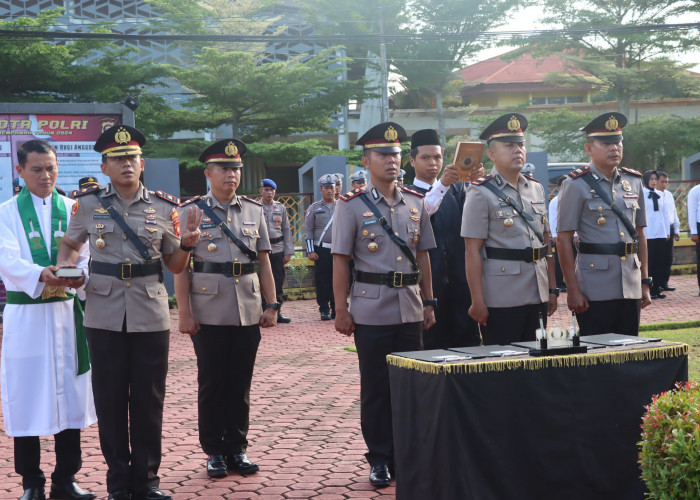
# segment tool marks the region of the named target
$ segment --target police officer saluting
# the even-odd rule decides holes
[[[276,324],[279,303],[275,302],[275,288],[269,259],[270,245],[262,204],[235,193],[241,179],[242,157],[246,150],[245,144],[236,139],[224,139],[208,147],[198,159],[207,165],[204,173],[210,183],[211,190],[200,199],[190,200],[205,211],[201,223],[201,240],[192,250],[192,268],[175,277],[176,296],[180,313],[180,331],[191,336],[197,358],[198,382],[199,438],[204,452],[208,455],[207,475],[214,478],[223,477],[230,471],[246,474],[257,472],[259,467],[247,458],[250,391],[256,354],[261,337],[260,327],[270,327]],[[261,287],[267,303],[265,312],[261,314]],[[260,279],[255,270],[255,260],[260,261]]]
[[[651,279],[647,275],[647,245],[643,229],[646,225],[645,203],[642,199],[642,173],[626,168],[618,168],[623,156],[622,129],[627,123],[626,117],[618,112],[602,114],[581,129],[587,136],[585,150],[591,159],[589,165],[572,171],[564,182],[560,193],[558,228],[559,257],[568,292],[567,300],[569,309],[577,312],[581,335],[608,333],[638,335],[641,309],[651,303],[650,292]],[[570,243],[576,230],[579,238],[579,255],[575,262]]]
[[[271,179],[262,179],[260,193],[271,246],[271,251],[269,257],[274,278],[277,303],[283,304],[283,287],[285,276],[285,264],[289,262],[295,251],[287,210],[284,204],[274,200],[277,188],[276,183]],[[280,307],[277,313],[277,322],[282,323],[290,323],[291,319],[282,315]]]
[[[540,316],[546,326],[546,317],[556,311],[558,291],[555,286],[553,260],[549,252],[549,229],[546,216],[545,193],[543,186],[533,178],[522,174],[526,152],[523,133],[528,124],[526,117],[517,113],[509,113],[498,118],[483,131],[479,138],[488,142],[487,156],[495,163],[491,174],[471,184],[467,190],[463,214],[461,235],[465,238],[467,279],[472,297],[472,305],[469,310],[470,316],[481,325],[484,344],[508,344],[519,341],[535,340]]]
[[[337,179],[335,174],[325,174],[318,181],[323,199],[312,204],[306,212],[305,223],[305,233],[308,259],[314,262],[314,274],[316,290],[316,298],[322,320],[330,320],[335,318],[336,311],[332,285],[333,273],[333,259],[331,253],[332,230],[336,201],[335,196]]]
[[[392,121],[372,127],[356,143],[364,147],[362,162],[371,175],[364,190],[354,190],[340,197],[333,229],[333,244],[334,268],[333,285],[337,308],[336,329],[346,335],[355,334],[361,379],[361,420],[362,432],[369,451],[366,456],[371,467],[370,482],[377,487],[389,486],[393,464],[393,439],[389,382],[386,355],[392,352],[420,350],[421,346],[421,332],[435,323],[430,266],[428,250],[436,246],[422,195],[404,188],[398,188],[395,181],[400,169],[401,142],[407,138],[404,128]],[[348,262],[352,255],[355,261],[355,280],[351,292],[351,310],[347,308],[346,301],[349,279]]]
[[[181,240],[178,210],[179,200],[166,193],[148,191],[139,180],[145,164],[141,148],[145,142],[144,134],[132,127],[118,124],[102,133],[93,148],[102,154],[101,171],[111,179],[105,188],[96,187],[78,193],[67,232],[62,241],[58,256],[59,267],[71,267],[84,243],[89,244],[91,257],[90,276],[86,285],[87,299],[84,323],[92,362],[92,383],[102,452],[108,467],[107,486],[110,500],[168,500],[172,498],[159,490],[158,468],[160,464],[163,407],[168,360],[170,322],[167,292],[162,282],[161,259],[171,272],[180,273],[189,260],[189,249],[199,241],[199,220],[201,213],[193,206],[188,213],[189,219]]]

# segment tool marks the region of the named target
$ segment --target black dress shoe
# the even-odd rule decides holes
[[[391,477],[388,466],[384,464],[372,466],[370,473],[369,479],[371,484],[377,488],[381,488],[388,487],[390,484]]]
[[[228,457],[227,463],[228,469],[239,473],[243,475],[251,474],[260,470],[258,464],[252,463],[247,457],[245,453],[239,453]]]
[[[113,492],[109,494],[108,499],[109,500],[131,500],[131,495],[128,490],[124,489],[122,489]]]
[[[336,312],[337,311],[333,310],[332,309],[330,317],[333,321],[336,317]]]
[[[141,493],[136,493],[131,496],[131,500],[172,500],[171,496],[166,494],[161,491],[156,487],[151,487],[145,491],[139,492]]]
[[[321,320],[323,321],[327,321],[331,320],[331,317],[329,313],[325,312],[323,313],[321,313]]]
[[[277,322],[280,323],[289,323],[292,321],[291,318],[285,316],[280,312],[278,310],[277,318]]]
[[[676,289],[675,287],[671,287],[667,285],[663,285],[659,288],[663,291],[675,291]]]
[[[24,490],[24,493],[20,499],[21,500],[45,500],[45,492],[44,487],[35,487],[33,488],[28,488]]]
[[[210,456],[207,462],[207,475],[211,478],[220,478],[228,476],[227,467],[224,456],[221,454],[216,454]]]
[[[662,299],[666,298],[666,295],[660,293],[658,294],[651,295],[651,298],[654,299]]]
[[[77,500],[93,500],[97,495],[83,490],[78,486],[76,482],[71,482],[69,483],[52,483],[49,496],[50,499]]]

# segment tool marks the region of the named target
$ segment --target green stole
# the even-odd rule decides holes
[[[60,244],[67,226],[67,217],[65,204],[56,190],[53,191],[52,200],[51,223],[52,243],[49,256],[41,230],[41,227],[30,192],[24,186],[17,198],[18,211],[29,243],[33,262],[44,267],[51,265],[56,265],[56,258]],[[7,303],[24,305],[31,304],[39,304],[63,301],[73,299],[76,334],[76,342],[78,362],[78,375],[85,373],[90,369],[90,363],[89,354],[83,322],[83,310],[75,294],[68,294],[64,297],[52,297],[48,299],[38,298],[34,299],[23,292],[7,291]]]

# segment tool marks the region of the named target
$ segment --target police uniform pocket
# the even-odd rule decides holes
[[[611,211],[611,209],[609,205],[605,203],[600,199],[594,199],[588,201],[588,206],[589,210],[599,212],[604,211],[602,212]]]
[[[218,294],[218,283],[219,285],[218,275],[205,273],[192,273],[191,289],[191,293],[195,294],[212,295]]]
[[[607,271],[609,266],[609,256],[607,255],[586,254],[580,253],[578,258],[579,268],[582,272],[586,272]]]
[[[368,298],[375,299],[379,298],[382,285],[371,284],[367,283],[355,282],[352,293],[353,297],[364,298]]]
[[[110,294],[112,286],[112,281],[109,277],[102,275],[95,274],[91,274],[88,282],[86,285],[86,293],[92,293],[103,296],[107,296]]]
[[[483,264],[484,273],[489,276],[498,276],[515,275],[520,273],[520,261],[504,261],[486,260]]]
[[[256,248],[256,241],[260,236],[258,227],[251,225],[249,226],[243,226],[241,229],[242,241],[246,243],[249,248],[254,249]]]
[[[149,282],[145,284],[146,290],[149,297],[153,299],[156,298],[167,297],[167,292],[164,285],[157,281],[155,282]]]
[[[158,241],[162,239],[162,229],[154,226],[152,227],[146,226],[148,227],[139,227],[137,230],[137,235],[145,241],[149,241],[151,242]]]

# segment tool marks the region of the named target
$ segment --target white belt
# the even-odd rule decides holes
[[[332,245],[331,243],[319,242],[314,242],[316,246],[318,246],[324,248],[331,249]]]

